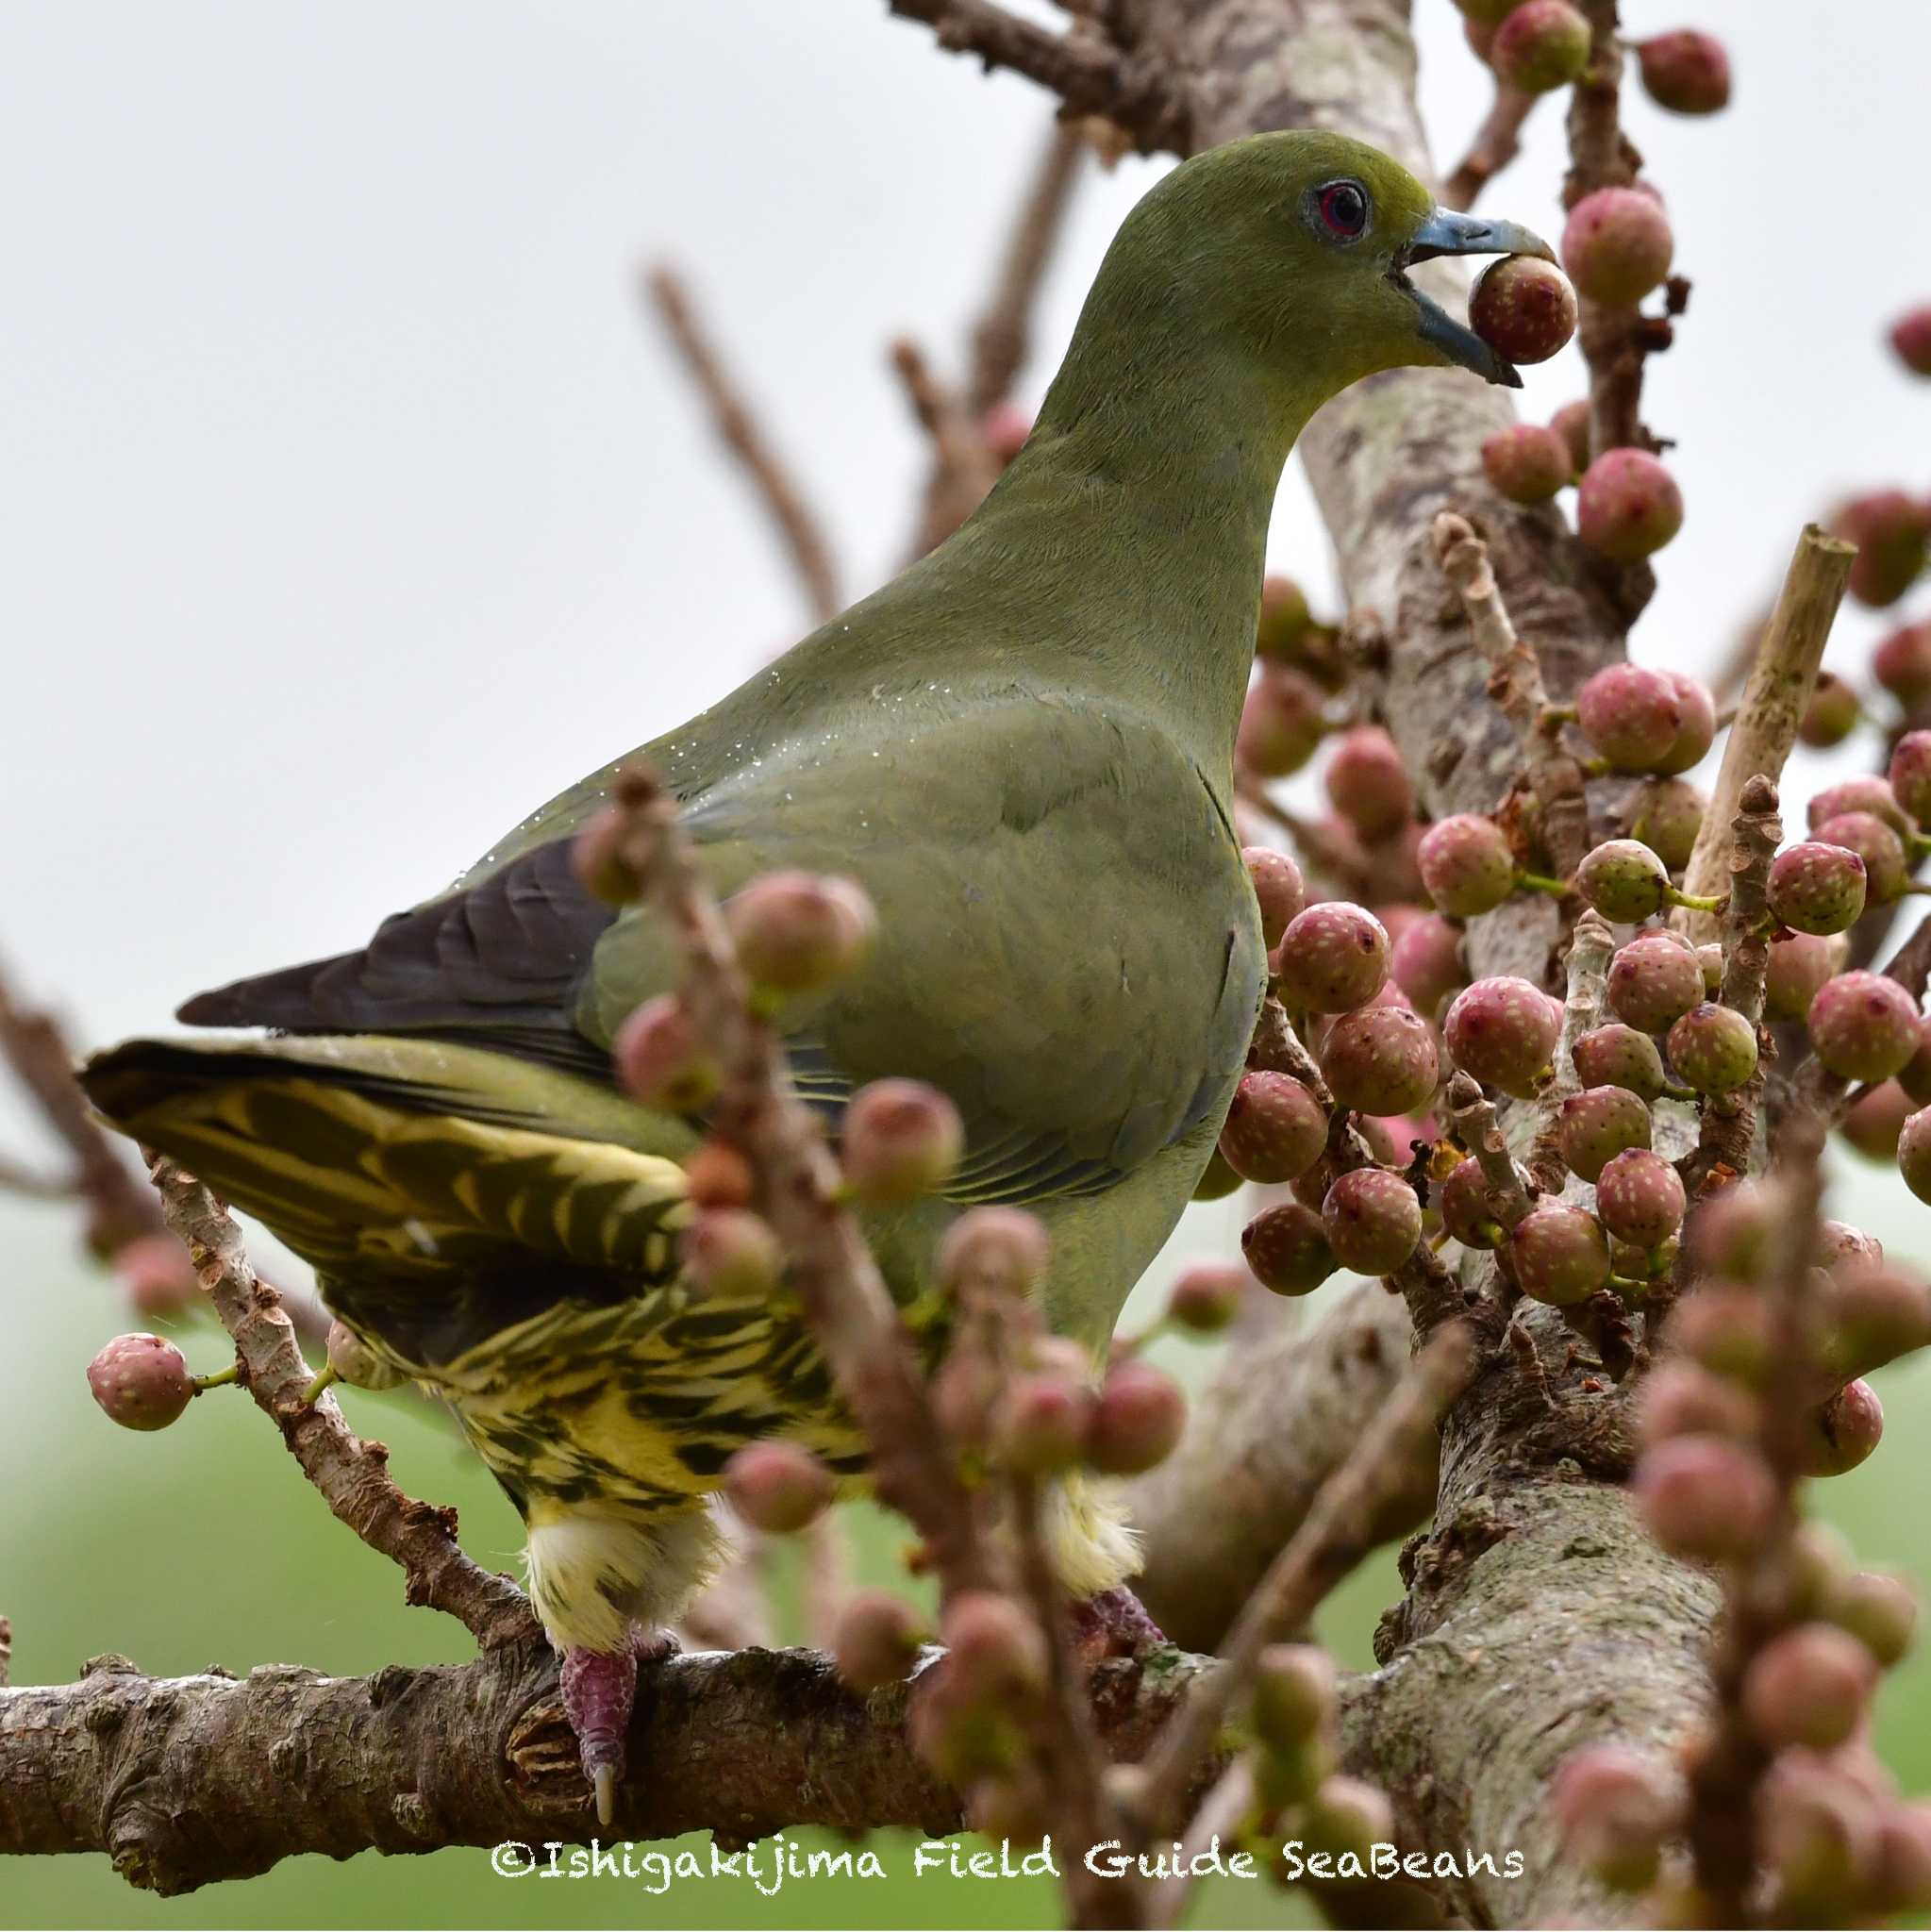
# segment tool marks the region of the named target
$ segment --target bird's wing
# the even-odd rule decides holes
[[[1104,1189],[1198,1122],[1238,1068],[1250,1032],[1261,965],[1237,849],[1209,788],[1160,734],[1029,694],[1018,701],[967,706],[848,739],[837,758],[800,748],[748,762],[688,801],[683,823],[721,896],[775,865],[850,874],[865,886],[880,914],[874,955],[849,985],[787,1014],[788,1042],[801,1092],[830,1112],[863,1081],[893,1074],[929,1079],[951,1093],[966,1121],[969,1151],[950,1193],[957,1200],[1024,1202]],[[192,1023],[328,1033],[431,1034],[608,1082],[608,1044],[624,1014],[675,982],[675,947],[653,914],[615,914],[584,892],[570,865],[567,838],[553,837],[512,854],[459,891],[388,920],[363,951],[244,981],[188,1003],[180,1016]],[[1136,852],[1134,828],[1163,827],[1156,844]]]

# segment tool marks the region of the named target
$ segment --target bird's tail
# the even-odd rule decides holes
[[[679,1156],[691,1143],[689,1130],[589,1082],[486,1050],[408,1038],[305,1036],[230,1041],[134,1041],[92,1058],[79,1077],[97,1108],[128,1135],[173,1157],[238,1208],[259,1218],[304,1257],[330,1275],[446,1276],[454,1270],[497,1270],[520,1249],[538,1263],[660,1279],[674,1265],[673,1231],[686,1214]]]

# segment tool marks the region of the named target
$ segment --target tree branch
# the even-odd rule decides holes
[[[801,585],[813,619],[824,623],[844,607],[829,543],[797,484],[778,458],[698,321],[681,277],[665,264],[649,270],[643,285],[692,381],[711,409],[716,433],[741,465],[765,506]]]
[[[1542,96],[1526,93],[1498,81],[1491,106],[1465,156],[1444,183],[1443,197],[1446,206],[1464,210],[1472,208],[1486,185],[1516,158],[1520,151],[1522,129]]]
[[[257,1406],[277,1424],[287,1447],[333,1514],[371,1548],[395,1561],[405,1572],[407,1602],[441,1609],[461,1621],[484,1650],[530,1640],[537,1627],[524,1597],[508,1577],[485,1572],[465,1555],[457,1541],[457,1512],[408,1498],[388,1474],[386,1445],[356,1437],[330,1393],[308,1400],[312,1375],[278,1294],[254,1274],[233,1219],[204,1185],[163,1156],[151,1169],[168,1227],[185,1241],[198,1274],[234,1344],[242,1379]]]
[[[1189,114],[1184,95],[1161,65],[1124,52],[1075,26],[1063,35],[1053,34],[986,0],[888,0],[891,14],[932,26],[942,48],[976,57],[988,72],[1000,67],[1027,76],[1059,96],[1071,115],[1100,115],[1124,130],[1139,152],[1190,153]]]
[[[1781,775],[1813,688],[1818,668],[1856,549],[1809,524],[1800,535],[1772,619],[1758,648],[1686,874],[1685,891],[1695,896],[1714,895],[1724,890],[1735,821],[1748,779],[1759,774],[1775,782]],[[1673,922],[1699,944],[1718,937],[1717,915],[1680,908]]]

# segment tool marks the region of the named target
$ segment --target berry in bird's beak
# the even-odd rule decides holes
[[[1392,278],[1415,302],[1420,312],[1419,334],[1454,362],[1500,386],[1520,387],[1522,382],[1512,363],[1467,325],[1456,321],[1431,298],[1409,281],[1406,271],[1416,263],[1442,257],[1484,255],[1530,256],[1554,262],[1554,252],[1544,241],[1518,224],[1485,219],[1439,207],[1420,225],[1393,264]]]

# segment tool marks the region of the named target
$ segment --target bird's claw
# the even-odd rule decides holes
[[[674,1652],[677,1644],[667,1633],[638,1633],[625,1650],[614,1653],[574,1648],[565,1651],[559,1677],[564,1712],[577,1740],[583,1772],[591,1788],[599,1826],[608,1829],[613,1825],[617,1789],[627,1766],[626,1736],[634,1705],[640,1661],[657,1661]]]

